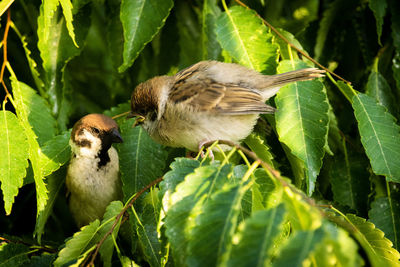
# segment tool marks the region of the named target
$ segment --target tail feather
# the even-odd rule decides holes
[[[260,88],[261,87],[264,91],[266,89],[280,87],[284,85],[292,82],[309,80],[325,76],[323,75],[326,71],[315,68],[304,68],[306,69],[302,69],[288,72],[280,74],[269,76],[265,79],[265,83],[261,84]]]

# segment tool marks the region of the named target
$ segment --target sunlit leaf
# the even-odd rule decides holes
[[[223,49],[229,52],[230,56],[243,65],[261,72],[271,74],[275,73],[278,55],[277,52],[277,45],[272,43],[272,34],[268,32],[267,28],[263,23],[261,19],[257,17],[254,11],[238,6],[233,6],[221,14],[217,20],[217,25],[216,30],[217,38]]]
[[[67,120],[68,114],[65,110],[69,104],[65,97],[64,78],[64,72],[66,64],[80,53],[82,49],[84,40],[88,32],[90,21],[90,5],[81,5],[85,0],[76,1],[73,13],[75,22],[80,26],[75,29],[76,38],[76,42],[79,46],[79,48],[74,44],[70,36],[64,19],[58,16],[60,9],[58,6],[58,0],[45,1],[41,6],[38,20],[37,32],[38,38],[38,47],[42,61],[42,66],[45,73],[43,79],[46,91],[49,97],[49,102],[52,108],[52,112],[59,120],[61,129],[66,130],[65,124]]]
[[[46,122],[39,119],[47,113],[42,105],[34,105],[39,102],[40,97],[34,94],[33,90],[23,83],[20,82],[15,79],[12,79],[12,85],[16,107],[16,111],[19,119],[23,127],[27,137],[29,145],[29,159],[32,165],[36,189],[37,207],[37,214],[39,214],[45,207],[48,198],[48,194],[44,179],[42,164],[44,155],[41,153],[41,149],[38,143],[37,138],[38,138],[34,131],[35,127],[38,133],[42,133],[45,129],[47,125],[51,130],[52,124],[52,120]],[[44,127],[36,126],[44,123]],[[47,118],[52,116],[47,114]],[[35,116],[31,114],[39,114]]]
[[[276,126],[280,141],[290,148],[291,153],[303,161],[306,168],[307,193],[311,195],[314,190],[316,179],[322,165],[322,160],[325,153],[325,146],[327,142],[328,129],[329,119],[328,114],[329,106],[325,88],[321,82],[316,79],[311,81],[302,81],[289,84],[281,88],[275,99],[277,110],[275,114],[276,122]],[[300,61],[293,62],[289,61],[282,61],[278,68],[278,72],[281,73],[293,70],[307,67],[306,64]]]
[[[1,187],[4,203],[4,208],[8,216],[11,212],[12,204],[14,203],[14,199],[18,194],[18,190],[23,184],[23,179],[26,175],[26,169],[28,166],[28,156],[29,146],[24,129],[20,124],[16,116],[11,111],[1,110],[0,113],[0,179]]]
[[[193,173],[185,176],[185,180],[176,187],[175,193],[170,196],[170,202],[172,206],[169,209],[165,219],[166,230],[166,234],[171,244],[173,254],[176,261],[180,264],[184,264],[187,254],[180,251],[186,251],[189,240],[189,233],[194,224],[193,218],[198,212],[195,207],[197,203],[201,204],[205,201],[209,201],[211,195],[221,188],[227,181],[227,177],[232,171],[232,166],[228,165],[221,166],[213,165],[196,168]]]
[[[71,153],[70,144],[69,146],[70,132],[64,132],[63,134],[55,136],[55,137],[44,144],[42,148],[42,153],[47,157],[42,157],[42,165],[43,175],[46,176],[52,173],[58,169],[63,165],[70,159]]]
[[[386,176],[387,181],[391,181],[400,182],[400,164],[398,164],[398,160],[400,157],[400,127],[396,124],[395,119],[387,110],[373,99],[365,94],[359,93],[353,97],[353,106],[356,118],[358,122],[358,127],[361,137],[361,141],[365,149],[375,174]]]
[[[325,237],[322,243],[319,244],[316,249],[313,253],[313,260],[316,266],[340,266],[357,267],[363,265],[363,261],[360,255],[357,253],[359,249],[356,242],[350,237],[348,233],[341,228],[339,228],[334,225],[326,222],[322,225],[325,232]]]
[[[255,152],[258,157],[269,164],[273,167],[274,167],[273,160],[274,156],[272,154],[268,145],[264,143],[264,139],[263,141],[260,136],[255,134],[254,132],[247,137],[244,141],[249,148],[254,152]]]
[[[273,267],[280,266],[284,267],[289,266],[302,266],[304,262],[316,248],[323,240],[325,236],[324,229],[321,227],[314,230],[302,231],[298,231],[294,232],[288,240],[286,244],[281,249],[277,258],[272,265]]]
[[[94,244],[100,237],[97,233],[98,233],[100,223],[97,219],[89,224],[89,225],[82,227],[80,231],[74,234],[74,236],[66,242],[66,246],[58,253],[58,256],[54,263],[56,267],[71,263],[80,257],[90,245]]]
[[[361,245],[365,251],[373,267],[388,266],[399,266],[400,253],[392,247],[392,242],[384,237],[384,233],[380,230],[376,228],[374,224],[368,222],[364,219],[351,214],[347,214],[346,216],[355,228],[353,234],[357,240]]]
[[[68,32],[75,46],[78,46],[75,39],[74,27],[72,21],[73,21],[72,10],[72,4],[70,0],[59,0],[63,10],[63,14],[66,21],[66,26],[68,30]]]
[[[173,0],[122,0],[120,17],[124,31],[124,41],[123,64],[119,67],[119,71],[123,72],[132,65],[134,61],[147,43],[153,39],[153,38],[164,24],[173,5]]]
[[[195,225],[190,233],[188,248],[188,257],[186,262],[188,266],[216,266],[226,261],[231,253],[232,249],[232,242],[233,236],[238,224],[238,216],[240,212],[241,204],[244,195],[251,185],[251,183],[245,182],[241,184],[225,187],[211,196],[210,200],[202,205],[201,212],[195,220]]]
[[[394,246],[398,250],[400,247],[400,232],[399,234],[400,226],[400,206],[399,202],[400,200],[398,194],[392,194],[388,197],[381,197],[377,199],[371,203],[371,208],[368,213],[370,220],[374,224],[385,233],[385,236],[393,242]]]
[[[239,226],[238,232],[233,240],[233,247],[228,261],[226,266],[264,266],[270,259],[272,250],[274,246],[274,241],[282,230],[285,215],[286,211],[283,204],[282,204],[274,208],[268,210],[264,210],[256,212]]]
[[[292,226],[293,230],[313,230],[321,226],[322,222],[321,212],[315,207],[304,201],[299,193],[292,192],[289,188],[285,188],[283,196],[283,200],[286,205],[285,206],[288,212],[287,214],[287,218]]]

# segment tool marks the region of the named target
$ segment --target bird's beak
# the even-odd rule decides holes
[[[134,124],[133,123],[132,128],[137,127],[135,126],[139,125],[144,122],[145,118],[146,117],[142,116],[139,115],[136,120]]]
[[[126,117],[126,119],[129,119],[134,117],[137,116],[136,114],[131,111]]]
[[[123,140],[118,130],[119,129],[114,128],[111,133],[112,141],[112,143],[123,143]]]

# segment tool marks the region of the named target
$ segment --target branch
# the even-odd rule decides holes
[[[2,42],[3,44],[3,62],[1,66],[0,75],[0,82],[2,85],[6,93],[5,100],[4,98],[3,105],[3,109],[4,107],[4,106],[7,102],[7,98],[11,98],[11,95],[8,90],[4,82],[4,72],[8,62],[7,53],[7,42],[9,30],[11,23],[11,13],[10,9],[8,9],[7,14],[7,19],[5,28]]]
[[[97,244],[94,253],[92,254],[91,261],[85,266],[94,266],[94,261],[98,254],[101,247],[109,235],[110,236],[113,232],[114,230],[121,218],[139,197],[146,191],[150,188],[159,183],[163,180],[164,177],[160,177],[149,184],[147,185],[138,192],[136,194],[131,200],[122,210],[116,217],[114,222],[111,228],[102,238]],[[122,219],[121,224],[122,225],[128,218],[127,216]]]
[[[322,69],[326,71],[339,79],[348,84],[352,84],[351,83],[340,76],[336,74],[315,60],[294,45],[285,37],[274,27],[258,14],[256,12],[257,17],[259,17],[263,22],[266,25],[280,38],[287,43],[287,44],[309,60]],[[235,0],[238,4],[245,8],[250,9],[248,6],[239,0]]]

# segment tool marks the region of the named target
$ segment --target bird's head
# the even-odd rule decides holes
[[[110,148],[113,143],[122,143],[123,140],[119,132],[117,123],[110,117],[100,114],[90,114],[85,116],[75,123],[71,133],[70,145],[74,154],[81,157],[94,157],[98,156],[102,153],[106,153]]]
[[[128,117],[138,117],[134,125],[143,124],[145,126],[149,123],[154,123],[164,111],[165,106],[168,96],[171,80],[172,78],[168,76],[159,76],[151,79],[138,85],[133,92],[131,98],[131,113]]]

